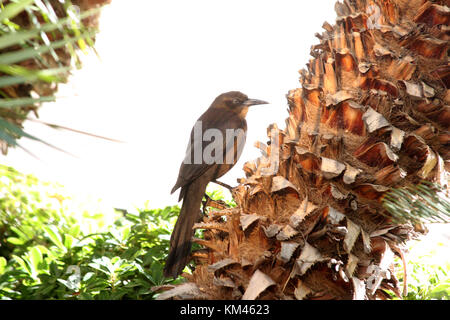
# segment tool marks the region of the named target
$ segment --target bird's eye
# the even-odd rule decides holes
[[[234,105],[236,105],[240,104],[240,100],[236,98],[234,99],[232,100],[234,101],[232,101]]]

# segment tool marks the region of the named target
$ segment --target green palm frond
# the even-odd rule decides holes
[[[438,184],[426,181],[424,181],[419,184],[397,188],[393,188],[383,197],[383,206],[391,215],[396,222],[401,223],[405,223],[409,221],[413,223],[428,222],[450,223],[450,200],[448,195],[448,191]]]

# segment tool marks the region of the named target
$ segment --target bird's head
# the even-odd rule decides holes
[[[254,99],[250,99],[244,94],[238,91],[232,91],[221,94],[215,100],[213,104],[214,105],[221,108],[226,108],[238,114],[240,117],[245,118],[246,115],[250,106],[264,104],[268,104],[268,102],[262,100]]]

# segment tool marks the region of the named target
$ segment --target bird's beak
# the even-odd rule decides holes
[[[258,105],[263,104],[270,104],[267,102],[262,100],[254,99],[250,99],[246,100],[243,104],[243,105],[248,106]]]

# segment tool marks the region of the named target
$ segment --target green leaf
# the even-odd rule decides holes
[[[30,267],[25,261],[25,260],[20,257],[16,255],[12,255],[12,257],[24,270],[25,271],[30,274],[32,273]]]
[[[76,224],[72,226],[71,227],[69,231],[69,234],[74,237],[75,237],[75,238],[79,236],[80,232],[80,226],[77,224]]]
[[[57,279],[57,281],[61,283],[70,290],[73,290],[73,286],[71,282],[64,279]]]
[[[9,146],[19,146],[19,145],[14,137],[4,131],[4,127],[3,129],[0,124],[0,139],[5,141],[7,142]]]
[[[92,268],[102,272],[103,273],[104,273],[109,276],[110,275],[110,271],[109,273],[108,271],[103,269],[101,265],[99,263],[93,262],[95,263],[89,263],[88,266],[90,266]]]
[[[62,78],[57,75],[67,72],[71,69],[69,67],[49,69],[37,70],[30,70],[26,68],[20,66],[12,65],[0,65],[0,72],[11,75],[12,76],[4,76],[0,78],[0,87],[4,87],[9,86],[15,84],[25,83],[29,83],[34,82],[39,80],[47,82],[61,82]]]
[[[4,273],[5,269],[6,269],[7,261],[4,257],[0,257],[0,275]]]
[[[110,293],[107,291],[101,291],[99,295],[97,297],[98,300],[110,300]]]
[[[49,250],[48,248],[42,245],[37,245],[36,248],[38,248],[40,251],[42,255],[47,254],[48,254]]]
[[[46,233],[50,239],[57,247],[65,252],[67,251],[66,247],[64,245],[61,240],[61,237],[58,230],[56,226],[52,225],[50,226],[43,226],[43,228]]]
[[[0,130],[5,128],[6,129],[12,132],[20,137],[25,137],[42,143],[52,148],[65,153],[69,155],[69,153],[63,150],[44,141],[38,138],[27,133],[20,128],[14,124],[7,121],[1,118],[0,119]],[[2,102],[1,98],[0,101],[0,107]]]
[[[18,228],[14,226],[11,226],[10,229],[16,233],[20,238],[24,240],[24,242],[27,241],[32,238],[33,237],[31,237],[27,234]]]
[[[160,263],[156,261],[151,265],[151,273],[152,277],[154,280],[155,285],[160,285],[164,282],[163,269],[163,265]]]
[[[73,20],[70,16],[59,20],[55,22],[51,22],[44,24],[37,28],[30,30],[21,30],[17,32],[12,32],[8,34],[2,35],[0,38],[0,49],[15,45],[19,45],[25,41],[36,37],[40,37],[41,32],[49,32],[66,27],[66,26],[71,24]],[[80,20],[93,15],[99,12],[100,8],[96,8],[80,13]],[[90,37],[86,38],[90,40]]]
[[[72,246],[74,239],[70,234],[65,234],[64,237],[64,245],[67,249],[71,249],[72,247]]]
[[[40,265],[43,261],[43,259],[41,251],[36,247],[32,247],[29,253],[29,259],[31,263],[31,265],[34,269],[35,271],[39,271],[40,267]]]
[[[21,12],[27,7],[34,3],[34,0],[20,0],[17,2],[8,4],[0,13],[0,21],[2,21],[6,19],[11,19],[13,18]]]
[[[92,277],[96,274],[92,272],[89,272],[85,274],[83,278],[84,283],[85,282],[89,282],[90,279],[96,279]]]
[[[130,233],[131,229],[131,228],[132,227],[129,226],[125,227],[122,231],[122,241],[126,240],[128,237]]]
[[[84,292],[80,294],[79,297],[80,300],[94,300],[93,294],[92,296],[91,294],[87,292]]]

